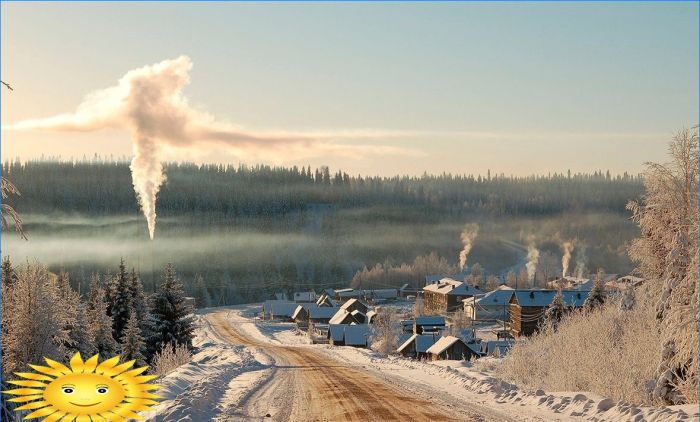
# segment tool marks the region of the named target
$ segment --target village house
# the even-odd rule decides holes
[[[316,293],[312,291],[308,292],[295,292],[294,295],[294,301],[298,303],[313,303],[316,301],[317,297],[316,298]]]
[[[358,310],[349,311],[341,308],[337,310],[337,311],[329,321],[329,324],[367,324],[367,316],[363,313]]]
[[[365,314],[369,311],[369,305],[360,300],[356,298],[353,298],[346,301],[342,304],[340,308],[350,312],[357,310]]]
[[[329,296],[326,292],[318,297],[315,303],[320,307],[337,307],[337,302],[331,298],[333,296]]]
[[[411,358],[420,359],[427,357],[427,350],[440,338],[440,334],[436,332],[437,333],[423,334],[414,334],[410,337],[402,344],[401,344],[397,350],[402,356]]]
[[[413,321],[412,328],[412,333],[417,334],[432,333],[444,331],[446,328],[446,321],[444,316],[422,316],[420,317],[415,317]]]
[[[292,316],[292,320],[302,329],[306,329],[309,323],[318,324],[327,324],[339,309],[340,308],[320,307],[313,303],[305,303],[303,304],[299,304],[295,310],[294,314]]]
[[[273,302],[270,306],[270,310],[268,315],[268,319],[274,320],[287,321],[292,321],[292,316],[294,313],[298,304],[291,302]]]
[[[450,278],[442,278],[437,282],[430,284],[423,288],[424,302],[424,311],[429,314],[445,314],[454,311],[463,306],[462,300],[469,297],[483,294],[483,292],[467,283],[454,280]]]
[[[540,324],[544,319],[545,312],[557,293],[557,290],[515,290],[510,302],[510,328],[511,334],[515,337],[532,335],[538,328]],[[590,291],[570,290],[563,290],[562,295],[565,306],[570,309],[582,307]]]
[[[262,311],[262,319],[272,319],[272,304],[292,304],[296,309],[296,303],[288,300],[280,299],[275,299],[273,300],[267,300],[263,302]]]
[[[508,320],[508,309],[510,305],[510,300],[515,290],[510,287],[503,285],[496,289],[479,297],[474,297],[463,299],[464,313],[466,317],[472,320]]]
[[[431,360],[471,360],[480,357],[479,345],[475,344],[469,345],[457,337],[450,336],[442,337],[425,351]]]
[[[356,325],[332,324],[329,327],[327,337],[328,335],[329,344],[337,346],[367,347],[369,343],[370,327],[367,325]]]

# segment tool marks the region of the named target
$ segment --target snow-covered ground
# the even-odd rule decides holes
[[[428,400],[438,400],[443,403],[468,402],[505,414],[515,416],[518,420],[547,421],[661,421],[698,420],[698,406],[646,407],[617,402],[587,392],[551,392],[522,390],[472,366],[469,362],[448,361],[423,362],[394,357],[382,357],[368,350],[324,345],[310,345],[307,335],[298,332],[294,324],[259,321],[252,317],[259,307],[251,305],[227,308],[227,318],[237,331],[257,342],[275,345],[289,345],[313,348],[344,365],[364,368],[376,376]],[[254,394],[258,397],[268,397],[259,390],[274,389],[272,379],[278,375],[273,358],[265,353],[264,348],[235,345],[219,336],[203,315],[198,315],[195,344],[198,350],[190,364],[182,366],[159,381],[165,388],[160,392],[166,399],[151,412],[144,412],[143,416],[150,421],[214,421],[245,420],[236,410],[239,404]],[[265,405],[274,415],[278,409],[291,406],[290,398],[276,395],[274,401]]]

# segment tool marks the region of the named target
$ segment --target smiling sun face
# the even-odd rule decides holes
[[[148,392],[160,387],[153,384],[145,384],[156,376],[140,376],[148,367],[132,369],[134,361],[119,364],[119,355],[98,364],[97,354],[84,362],[78,352],[70,360],[70,369],[58,362],[45,358],[49,367],[30,365],[37,373],[14,373],[26,380],[9,381],[8,383],[23,387],[2,392],[18,396],[8,401],[26,403],[15,410],[33,410],[25,419],[42,418],[44,422],[64,421],[125,421],[129,418],[140,419],[135,412],[148,409],[157,402],[153,400],[161,397]]]

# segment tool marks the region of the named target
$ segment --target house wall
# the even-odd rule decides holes
[[[448,295],[436,292],[430,291],[424,291],[424,311],[428,314],[432,314],[436,315],[445,313],[447,309],[448,305]]]
[[[543,315],[544,307],[522,307],[516,304],[510,304],[510,312],[511,332],[515,337],[532,335],[537,329],[540,323],[543,319]]]

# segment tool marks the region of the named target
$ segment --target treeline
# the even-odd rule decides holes
[[[220,214],[224,216],[273,216],[306,209],[311,204],[332,204],[341,208],[359,208],[383,206],[413,208],[428,211],[434,216],[443,214],[462,215],[479,212],[495,215],[550,215],[572,210],[621,213],[629,200],[638,198],[642,191],[641,177],[627,174],[615,175],[601,171],[590,174],[553,173],[545,176],[511,177],[503,175],[458,175],[446,173],[435,175],[380,177],[354,176],[342,171],[332,171],[327,167],[284,167],[172,163],[165,166],[168,180],[160,192],[157,205],[159,215],[164,216],[194,213]],[[111,215],[137,212],[138,205],[133,191],[128,163],[95,159],[78,161],[51,161],[5,162],[2,171],[22,191],[22,196],[9,198],[8,203],[25,212],[76,212],[97,215]]]
[[[3,354],[2,367],[5,378],[14,372],[23,370],[29,364],[39,364],[45,356],[62,362],[78,350],[84,358],[99,354],[102,360],[119,354],[124,361],[135,360],[137,366],[152,364],[157,368],[159,359],[179,348],[191,350],[194,327],[191,306],[187,304],[180,282],[172,265],[168,265],[163,272],[161,284],[155,293],[145,294],[138,272],[128,270],[123,259],[115,274],[93,275],[89,291],[82,295],[71,287],[71,282],[67,273],[53,274],[40,264],[28,264],[20,270],[16,269],[7,257],[2,263],[2,350]]]

